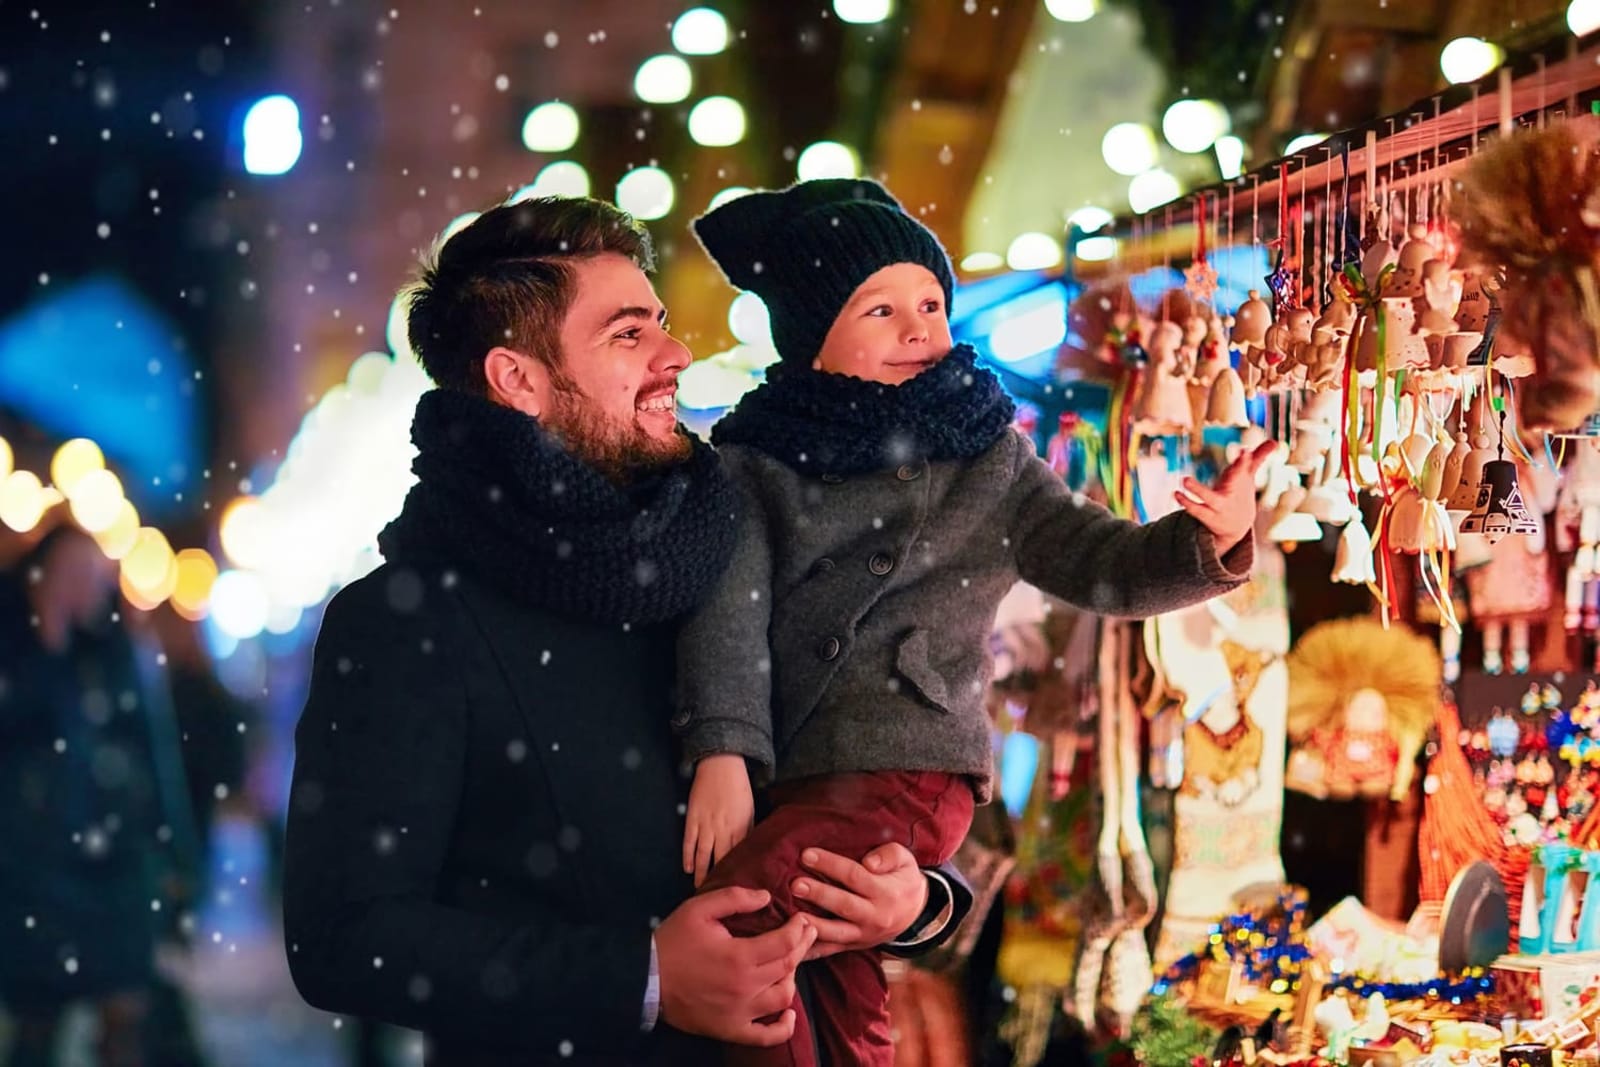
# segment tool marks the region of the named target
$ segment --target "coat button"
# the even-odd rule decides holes
[[[893,570],[894,560],[887,554],[880,552],[874,554],[869,561],[869,569],[874,575],[885,576]]]
[[[844,480],[842,476],[832,473],[826,473],[821,476],[821,481],[827,484],[834,485],[841,484]]]
[[[688,726],[692,715],[688,709],[680,709],[671,716],[670,723],[673,729],[682,730]]]
[[[837,658],[841,650],[841,642],[835,637],[828,637],[819,645],[818,652],[820,658],[826,661],[831,661]]]
[[[912,465],[906,464],[899,467],[896,472],[896,476],[900,481],[909,482],[917,479],[920,475],[920,470]]]
[[[823,557],[816,561],[812,569],[813,575],[820,575],[830,572],[835,569],[836,564],[831,558]]]

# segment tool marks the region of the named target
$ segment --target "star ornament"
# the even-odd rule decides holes
[[[1299,294],[1297,290],[1295,271],[1290,268],[1287,262],[1287,258],[1280,249],[1274,269],[1264,280],[1273,297],[1274,319],[1278,319],[1299,306]]]
[[[1184,272],[1186,292],[1197,301],[1203,303],[1211,302],[1218,286],[1218,275],[1216,270],[1205,258],[1197,258]]]

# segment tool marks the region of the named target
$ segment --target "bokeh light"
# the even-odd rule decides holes
[[[634,169],[623,176],[616,186],[616,205],[641,220],[652,220],[664,217],[671,212],[674,203],[675,191],[671,177],[660,168],[647,166]]]
[[[532,109],[525,118],[522,129],[523,143],[529,150],[539,152],[565,152],[577,142],[580,130],[580,121],[577,113],[570,105],[560,102],[548,102]]]
[[[729,32],[726,20],[720,13],[711,8],[699,7],[684,12],[674,23],[672,29],[672,45],[678,52],[688,55],[713,55],[721,52],[727,47]]]
[[[641,64],[636,73],[634,83],[635,94],[642,100],[649,103],[664,104],[676,103],[686,99],[692,90],[693,79],[690,65],[679,56],[663,54],[651,57]]]

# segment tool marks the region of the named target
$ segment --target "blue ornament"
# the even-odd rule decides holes
[[[1496,715],[1487,724],[1486,731],[1489,748],[1492,754],[1499,758],[1507,758],[1515,754],[1519,746],[1520,738],[1520,731],[1516,722],[1508,716]]]

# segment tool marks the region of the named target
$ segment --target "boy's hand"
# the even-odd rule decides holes
[[[1219,556],[1225,554],[1251,534],[1256,518],[1256,474],[1279,446],[1268,440],[1249,453],[1239,456],[1219,476],[1214,487],[1207,487],[1191,477],[1185,478],[1176,497],[1178,504],[1213,534]]]
[[[694,874],[694,883],[697,888],[702,884],[712,864],[726,856],[749,832],[753,824],[753,795],[744,758],[738,755],[720,754],[704,758],[697,765],[688,803],[683,853],[684,872]]]

